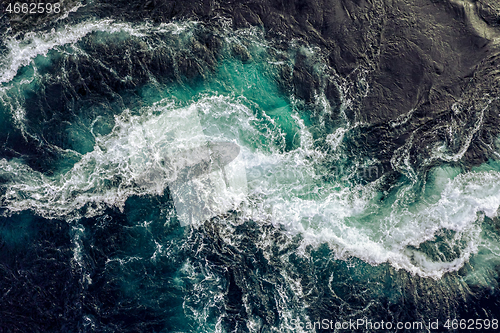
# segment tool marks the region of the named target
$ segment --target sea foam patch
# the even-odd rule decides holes
[[[167,187],[173,198],[177,214],[182,225],[198,223],[237,207],[246,198],[247,188],[245,164],[240,155],[240,145],[230,140],[212,140],[206,136],[197,114],[203,101],[184,107],[177,107],[172,103],[162,101],[149,108],[140,116],[131,116],[126,113],[115,118],[115,126],[110,134],[96,137],[96,144],[93,151],[87,153],[67,172],[48,176],[33,170],[18,160],[0,160],[0,175],[7,180],[2,201],[8,213],[30,209],[45,217],[52,218],[87,216],[99,215],[105,207],[122,208],[130,195],[162,195]]]
[[[144,187],[160,185],[159,190],[163,191],[162,181],[158,182],[157,178],[164,178],[173,196],[175,208],[181,225],[196,224],[235,208],[240,204],[247,194],[247,184],[245,166],[244,162],[239,155],[240,149],[238,145],[229,141],[219,142],[209,141],[203,133],[196,105],[166,113],[159,118],[146,122],[147,131],[136,130],[131,136],[132,140],[143,143],[149,141],[156,146],[152,161],[145,172],[138,174],[137,183]],[[164,133],[168,133],[167,138],[173,141],[166,143]]]

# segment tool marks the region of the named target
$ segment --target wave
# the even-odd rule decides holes
[[[11,212],[31,210],[47,218],[62,218],[100,215],[107,206],[122,209],[127,198],[133,195],[162,194],[168,186],[176,199],[176,207],[180,219],[187,222],[187,218],[180,217],[188,207],[192,215],[193,206],[202,205],[201,210],[207,210],[198,219],[204,219],[234,208],[227,200],[238,199],[244,193],[246,184],[244,176],[239,169],[241,163],[237,157],[237,152],[220,168],[205,171],[192,179],[188,178],[181,181],[174,175],[185,170],[185,164],[196,166],[193,160],[205,151],[215,151],[210,147],[199,122],[197,114],[199,108],[206,107],[207,101],[203,100],[186,108],[178,107],[171,101],[162,101],[144,111],[142,116],[131,116],[126,112],[115,119],[115,126],[110,134],[96,138],[94,150],[86,154],[67,172],[50,177],[31,169],[19,160],[0,160],[1,168],[0,177],[8,181],[2,203]],[[214,164],[214,155],[207,155],[208,164]],[[190,199],[182,197],[189,191]],[[184,200],[189,200],[190,205],[182,204]],[[207,207],[209,200],[212,208]],[[187,153],[187,158],[180,157]],[[221,148],[227,150],[226,145]]]
[[[94,32],[104,32],[110,34],[118,34],[123,33],[129,36],[140,37],[144,37],[153,34],[179,34],[190,26],[196,25],[196,22],[188,22],[184,24],[178,23],[171,23],[155,26],[148,24],[138,25],[134,26],[127,23],[118,23],[111,19],[105,19],[96,21],[89,21],[72,25],[68,23],[62,27],[55,28],[48,32],[28,32],[21,37],[17,36],[8,36],[4,42],[7,50],[6,53],[0,61],[2,72],[0,76],[0,83],[5,83],[11,81],[22,67],[30,64],[38,56],[47,56],[48,52],[62,46],[69,45],[73,45],[84,37]]]
[[[484,247],[498,254],[498,243],[484,237],[481,215],[496,219],[500,198],[500,171],[495,170],[462,173],[442,167],[434,167],[431,179],[425,185],[425,194],[420,194],[416,173],[408,163],[408,152],[405,146],[395,155],[392,165],[413,180],[409,185],[401,181],[389,195],[381,193],[382,173],[372,182],[361,182],[359,172],[372,172],[373,161],[356,158],[349,160],[343,136],[359,124],[350,125],[348,118],[329,133],[325,129],[325,122],[307,119],[293,98],[286,99],[280,94],[272,75],[267,76],[261,71],[285,64],[284,68],[292,68],[293,53],[280,63],[275,58],[284,58],[283,54],[272,57],[264,54],[268,49],[260,48],[251,55],[263,62],[262,66],[226,56],[211,81],[183,96],[184,100],[164,98],[138,110],[125,109],[114,118],[112,130],[107,134],[92,132],[93,126],[99,119],[91,119],[93,148],[79,156],[79,160],[67,171],[49,175],[34,170],[19,159],[0,159],[0,176],[4,181],[1,200],[5,215],[29,209],[47,218],[77,219],[102,214],[107,207],[122,209],[130,196],[161,195],[168,189],[175,196],[177,213],[182,221],[195,227],[201,222],[229,210],[237,210],[242,218],[273,226],[302,237],[301,251],[310,245],[330,244],[338,259],[346,260],[353,256],[373,265],[385,263],[421,276],[438,279],[448,272],[457,271]],[[71,44],[78,54],[76,42],[93,32],[123,33],[123,38],[152,36],[165,33],[171,36],[190,29],[196,22],[155,26],[146,24],[134,26],[102,20],[63,27],[46,34],[28,33],[22,39],[10,38],[6,43],[9,52],[2,61],[3,72],[0,81],[5,84],[19,84],[14,80],[20,69],[27,66],[38,56],[47,56],[49,51]],[[205,146],[208,142],[229,142],[239,147],[240,153],[228,168],[218,169],[180,184],[174,183],[165,155],[175,160],[183,151]],[[468,124],[472,130],[456,153],[439,150],[433,158],[454,162],[463,155],[484,117],[480,114]],[[317,93],[316,118],[325,120],[332,108],[322,93]],[[347,87],[343,87],[341,114],[354,102]],[[240,43],[240,39],[227,35],[226,42]],[[403,125],[410,119],[409,115],[393,126]],[[318,140],[318,131],[326,138]],[[366,88],[360,93],[366,95]]]

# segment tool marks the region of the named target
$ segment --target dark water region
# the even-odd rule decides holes
[[[336,328],[334,324],[360,320],[394,324],[387,332],[459,332],[468,330],[446,325],[453,319],[489,322],[476,332],[496,331],[500,313],[500,244],[499,83],[499,8],[495,1],[419,0],[411,2],[395,0],[281,1],[61,1],[62,12],[40,15],[6,12],[9,1],[0,2],[0,291],[0,332],[375,332],[374,327]],[[396,329],[396,323],[429,323],[439,321],[438,328]],[[326,320],[334,326],[314,325]]]

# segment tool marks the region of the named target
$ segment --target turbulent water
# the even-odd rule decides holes
[[[370,88],[362,68],[343,78],[327,65],[320,49],[294,39],[286,49],[265,38],[264,28],[233,29],[230,22],[222,18],[211,27],[190,19],[163,24],[122,22],[80,15],[80,6],[47,30],[5,35],[0,60],[0,214],[0,290],[0,332],[266,332],[335,331],[324,327],[305,328],[324,318],[336,322],[362,319],[428,323],[438,319],[442,328],[447,319],[498,319],[498,268],[500,264],[500,163],[492,159],[479,166],[466,167],[459,163],[496,96],[482,96],[469,122],[442,125],[449,136],[432,143],[427,155],[419,157],[422,168],[415,166],[413,135],[391,154],[390,165],[382,164],[370,149],[387,149],[382,142],[360,144],[368,126],[356,117]],[[304,101],[289,81],[299,60],[322,80],[313,91],[313,102]],[[222,165],[214,166],[214,148],[234,150]],[[325,91],[332,83],[339,93],[337,104],[328,99]],[[389,124],[396,130],[411,118],[411,113]],[[458,100],[453,111],[471,106]],[[373,331],[363,326],[358,331]]]

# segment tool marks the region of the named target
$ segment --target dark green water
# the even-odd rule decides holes
[[[409,149],[406,145],[394,153],[391,163],[401,176],[390,182],[374,158],[354,153],[349,141],[363,131],[363,124],[351,123],[346,116],[368,88],[361,72],[349,82],[336,76],[326,66],[318,51],[298,44],[286,51],[273,46],[258,29],[210,29],[197,22],[180,22],[157,26],[86,20],[80,23],[63,22],[50,33],[34,33],[5,40],[8,52],[1,60],[0,110],[2,155],[0,161],[1,242],[0,285],[3,294],[0,327],[7,332],[297,332],[319,320],[347,321],[361,319],[408,322],[440,321],[440,332],[447,319],[498,319],[498,273],[500,250],[498,210],[500,203],[500,165],[495,160],[467,171],[447,162],[461,158],[444,144],[436,146],[430,159],[446,162],[421,175],[408,163]],[[287,85],[299,57],[326,80],[335,80],[341,94],[338,105],[329,103],[321,86],[315,93],[315,103],[304,103]],[[240,150],[226,164],[179,182],[174,172],[200,166],[204,160],[195,150],[213,141],[235,144]],[[209,43],[220,43],[217,53],[207,51]],[[374,331],[363,326],[356,331]],[[317,332],[334,330],[317,328]]]

